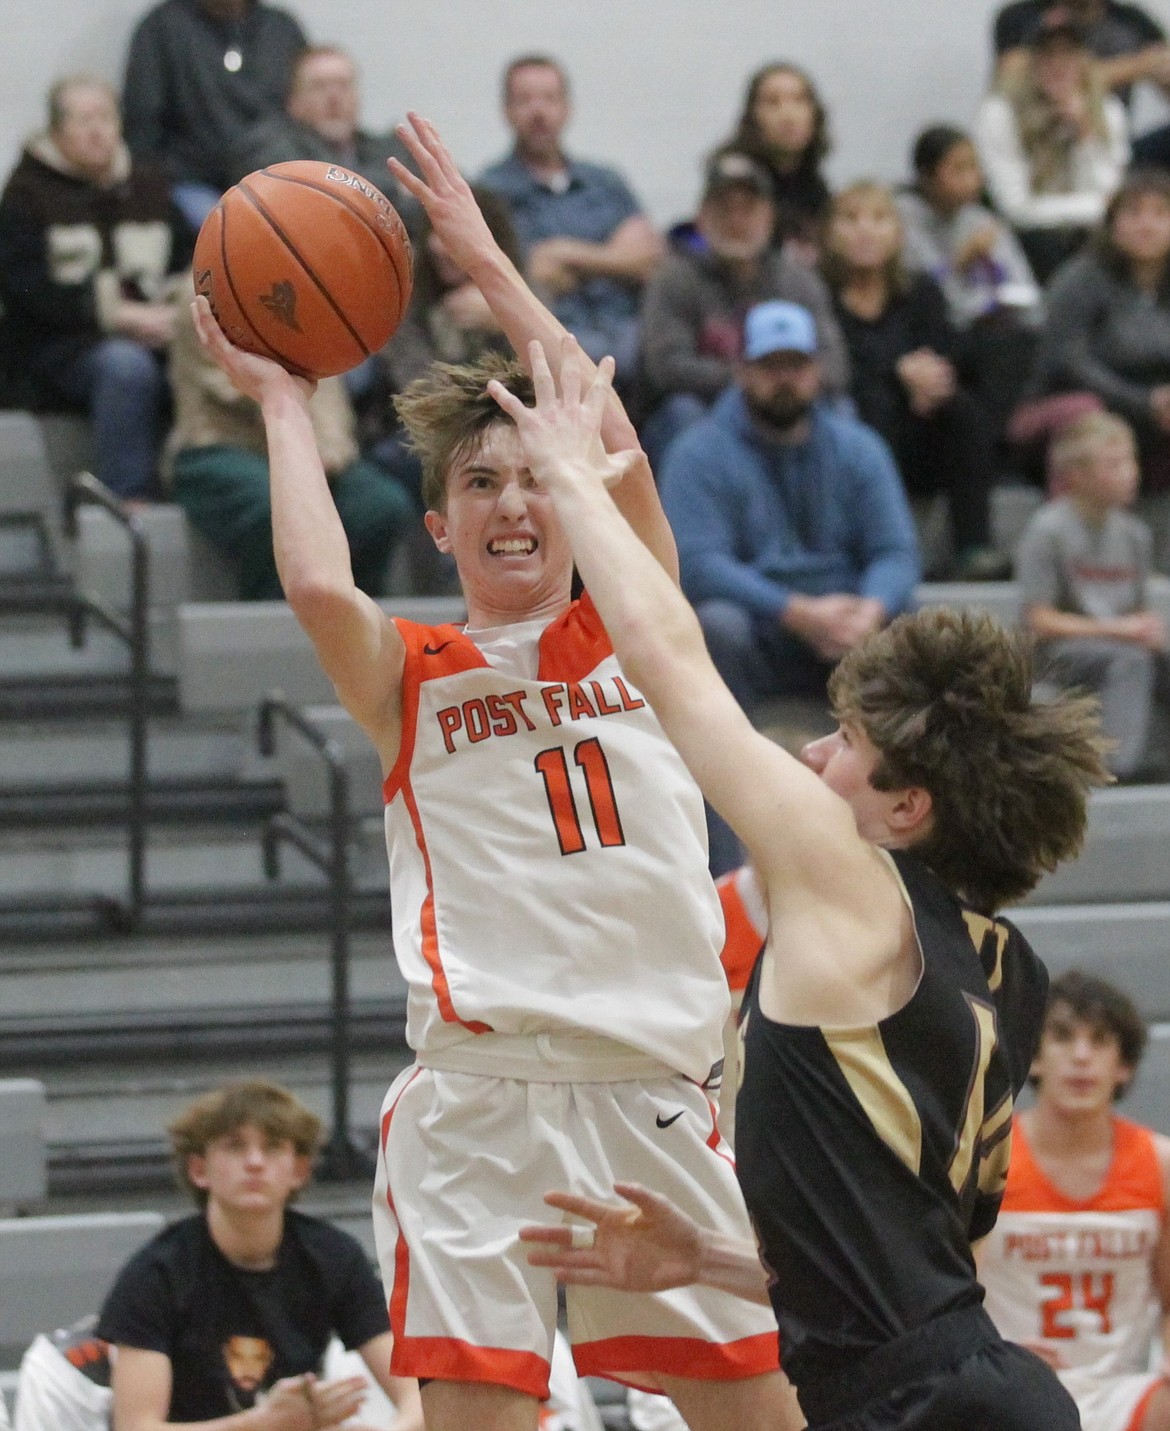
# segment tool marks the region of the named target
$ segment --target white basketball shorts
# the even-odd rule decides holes
[[[554,1188],[611,1200],[614,1181],[638,1182],[670,1198],[701,1225],[729,1236],[753,1239],[729,1150],[718,1135],[712,1103],[699,1086],[654,1064],[655,1078],[578,1082],[543,1081],[414,1065],[396,1080],[383,1104],[379,1168],[374,1200],[375,1234],[394,1338],[392,1370],[402,1376],[500,1384],[546,1398],[552,1340],[557,1318],[557,1288],[549,1270],[529,1266],[518,1228],[559,1218],[542,1200]],[[778,1332],[771,1309],[698,1286],[649,1295],[570,1285],[566,1289],[569,1336],[579,1374],[605,1376],[653,1392],[663,1376],[733,1381],[778,1369]]]

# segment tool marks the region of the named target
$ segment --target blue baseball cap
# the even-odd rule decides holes
[[[743,358],[747,361],[756,361],[778,352],[794,352],[811,356],[817,352],[818,344],[815,322],[809,310],[798,304],[778,300],[758,304],[749,310],[745,318]]]

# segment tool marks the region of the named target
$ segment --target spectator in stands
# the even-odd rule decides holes
[[[1169,1431],[1170,1415],[1170,1138],[1115,1115],[1114,1106],[1138,1073],[1148,1034],[1134,1003],[1115,986],[1074,970],[1054,980],[1049,992],[1045,1022],[1030,1078],[1037,1092],[1034,1105],[1013,1119],[1011,1159],[1000,1217],[978,1251],[979,1273],[987,1292],[985,1306],[1003,1336],[1019,1342],[1051,1365],[1079,1406],[1084,1431]],[[1156,1364],[1151,1365],[1151,1345],[1158,1347]]]
[[[319,1142],[320,1120],[285,1090],[271,1083],[244,1081],[198,1098],[169,1128],[178,1177],[199,1203],[200,1211],[171,1225],[134,1256],[118,1276],[100,1314],[97,1335],[116,1348],[112,1376],[114,1421],[120,1431],[161,1431],[166,1425],[213,1421],[221,1431],[242,1431],[262,1425],[276,1431],[309,1431],[336,1426],[360,1411],[365,1378],[319,1379],[324,1353],[332,1335],[359,1352],[371,1375],[404,1415],[398,1426],[422,1431],[421,1405],[416,1384],[389,1375],[392,1337],[381,1289],[363,1249],[352,1237],[327,1223],[292,1210],[288,1205],[308,1180]]]
[[[360,98],[356,63],[346,52],[333,45],[318,45],[306,47],[294,61],[287,100],[283,110],[266,114],[239,136],[232,150],[231,179],[233,183],[254,170],[287,161],[312,160],[337,164],[357,173],[383,192],[401,212],[413,204],[385,167],[389,155],[411,165],[410,153],[392,131],[377,134],[359,127]]]
[[[170,293],[190,258],[191,240],[160,171],[132,162],[123,140],[116,96],[106,83],[83,75],[57,81],[49,92],[48,130],[29,141],[0,198],[0,296],[4,304],[3,339],[10,363],[16,364],[33,403],[73,404],[91,416],[95,473],[116,495],[137,500],[152,493],[167,400],[164,355],[174,327]]]
[[[570,116],[569,79],[558,61],[542,55],[525,55],[510,62],[503,77],[503,112],[516,141],[510,156],[484,170],[479,182],[499,193],[508,204],[526,256],[529,280],[552,296],[553,312],[595,360],[607,354],[615,356],[619,383],[633,374],[638,347],[638,304],[641,287],[662,258],[663,244],[623,178],[615,170],[568,157],[561,140]]]
[[[1111,0],[1063,0],[1059,5],[1050,0],[1014,0],[999,11],[994,23],[994,46],[999,78],[1011,79],[1027,67],[1029,48],[1054,11],[1075,25],[1097,64],[1098,72],[1106,88],[1115,92],[1128,108],[1134,83],[1149,82],[1165,89],[1170,83],[1170,52],[1163,29],[1142,6]]]
[[[1034,397],[1077,392],[1091,393],[1134,425],[1141,457],[1143,494],[1170,492],[1170,177],[1158,169],[1134,170],[1111,200],[1100,232],[1089,250],[1069,261],[1054,278],[1048,297],[1048,318],[1041,344],[1033,390]]]
[[[909,605],[920,573],[915,531],[893,460],[884,442],[871,429],[820,400],[821,379],[816,324],[808,309],[781,300],[752,307],[745,320],[745,345],[733,385],[671,447],[662,474],[663,503],[678,544],[683,589],[696,608],[713,661],[737,699],[750,712],[767,700],[788,695],[823,697],[831,668],[849,648]],[[728,827],[709,811],[712,873],[721,874],[741,862],[740,847]]]
[[[656,471],[671,441],[705,411],[733,380],[743,345],[743,317],[753,305],[774,298],[802,304],[815,315],[823,390],[836,396],[847,391],[849,378],[845,347],[824,282],[786,252],[769,246],[777,212],[767,170],[745,152],[729,149],[718,152],[709,163],[695,227],[703,246],[671,252],[645,287],[642,314],[642,361],[648,401],[657,405],[642,428],[643,445]]]
[[[833,199],[828,222],[823,269],[831,288],[850,357],[853,396],[859,416],[881,434],[892,449],[908,493],[915,498],[945,494],[955,554],[952,575],[969,580],[1002,578],[1008,574],[1006,560],[990,544],[989,495],[994,473],[990,422],[976,400],[961,386],[955,364],[958,337],[948,321],[944,295],[934,280],[926,273],[908,274],[903,259],[902,227],[892,194],[884,187],[866,180],[847,187]]]
[[[1120,100],[1107,93],[1078,27],[1059,9],[1045,11],[1034,31],[1023,63],[1005,76],[981,105],[976,124],[976,137],[991,197],[998,210],[1017,232],[1037,278],[1044,284],[1059,264],[1082,246],[1092,227],[1099,222],[1129,160],[1126,114]]]
[[[1055,437],[1050,456],[1051,471],[1065,493],[1044,505],[1032,518],[1017,549],[1017,565],[1025,622],[1041,643],[1050,679],[1061,686],[1086,688],[1100,697],[1103,731],[1115,745],[1107,760],[1117,778],[1129,781],[1149,773],[1159,725],[1170,715],[1170,660],[1165,622],[1148,604],[1147,584],[1152,565],[1152,536],[1146,524],[1126,510],[1137,493],[1138,469],[1132,431],[1118,416],[1097,411],[1077,419]]]
[[[177,419],[168,443],[172,491],[195,527],[239,565],[241,597],[246,600],[282,599],[272,545],[268,465],[263,423],[257,404],[240,394],[204,353],[196,337],[190,310],[193,288],[189,283],[177,309],[177,330],[171,354],[171,374]],[[397,479],[377,464],[360,457],[354,416],[342,378],[321,379],[310,404],[315,432],[341,519],[349,539],[356,582],[369,595],[381,595],[390,554],[413,517],[411,496]]]
[[[814,267],[818,256],[820,238],[831,195],[821,167],[831,148],[826,107],[813,81],[802,69],[784,61],[764,65],[749,80],[741,114],[727,147],[748,152],[766,167],[772,181],[777,212],[772,241],[778,245],[787,245],[791,255]]]
[[[947,300],[949,317],[955,328],[966,329],[989,317],[1007,315],[1038,323],[1040,294],[1026,257],[1009,226],[981,202],[985,182],[973,140],[963,130],[941,123],[924,129],[915,139],[912,151],[913,182],[896,196],[904,233],[903,260],[910,271],[929,273],[941,287]]]
[[[1010,227],[982,203],[983,177],[974,143],[963,130],[944,124],[930,126],[918,135],[912,148],[913,183],[895,196],[904,231],[903,259],[908,271],[928,273],[944,291],[950,323],[961,334],[958,367],[990,418],[994,440],[1000,444],[1012,412],[1030,376],[1036,350],[1036,329],[1041,320],[1040,292],[1023,251]]]
[[[280,112],[288,92],[294,62],[308,42],[298,21],[287,11],[259,0],[162,0],[140,20],[132,36],[124,78],[123,97],[128,142],[135,157],[162,165],[173,183],[175,197],[193,231],[197,230],[221,193],[232,182],[231,154],[244,130],[264,116]]]

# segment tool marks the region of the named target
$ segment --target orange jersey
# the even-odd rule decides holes
[[[1105,1377],[1146,1371],[1157,1312],[1151,1263],[1166,1212],[1163,1177],[1152,1132],[1126,1120],[1114,1117],[1114,1154],[1103,1185],[1094,1196],[1082,1202],[1069,1198],[1051,1183],[1035,1161],[1019,1118],[1014,1122],[1011,1161],[999,1221],[984,1242],[980,1263],[988,1312],[1008,1340],[1049,1345],[1065,1367]]]
[[[731,992],[740,994],[746,988],[756,961],[767,937],[768,920],[765,902],[753,869],[745,865],[720,877],[716,884],[725,922],[725,939],[720,958]]]

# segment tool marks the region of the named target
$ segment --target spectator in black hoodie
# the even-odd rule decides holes
[[[58,81],[50,91],[48,131],[29,141],[0,198],[0,297],[4,305],[4,341],[10,364],[17,360],[31,400],[76,406],[91,415],[97,476],[121,497],[138,498],[151,494],[167,395],[163,357],[173,331],[172,281],[190,262],[191,240],[161,172],[133,164],[122,138],[117,98],[108,85],[83,75]]]

